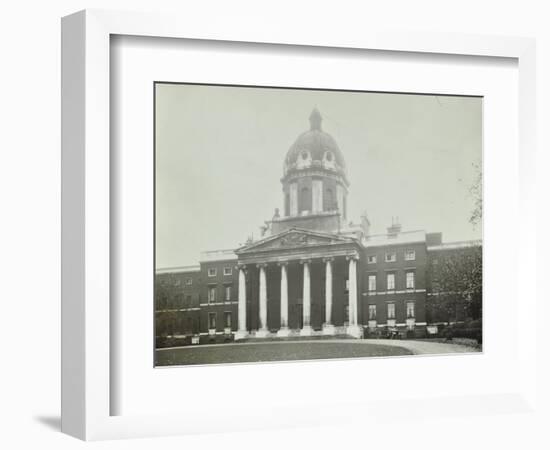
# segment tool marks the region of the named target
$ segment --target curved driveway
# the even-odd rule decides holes
[[[438,354],[461,353],[477,353],[481,352],[481,349],[464,345],[445,343],[424,341],[408,340],[371,339],[364,339],[358,342],[378,344],[403,348],[410,350],[414,354]]]

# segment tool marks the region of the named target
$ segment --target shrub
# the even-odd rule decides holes
[[[164,337],[156,337],[155,342],[156,340],[156,348],[176,347],[188,345],[192,342],[189,337],[182,337],[178,338],[170,337]]]
[[[482,344],[482,330],[480,321],[471,321],[467,323],[454,324],[446,327],[439,335],[443,337],[448,340],[455,338],[461,338],[474,339],[480,344]]]

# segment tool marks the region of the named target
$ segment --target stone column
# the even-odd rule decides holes
[[[235,336],[235,340],[238,340],[246,338],[248,334],[247,329],[246,312],[246,279],[245,270],[244,266],[238,266],[239,274],[238,299],[238,330]]]
[[[303,267],[303,326],[300,335],[305,336],[310,336],[313,330],[310,324],[311,310],[311,292],[310,269],[310,260],[302,261]]]
[[[290,332],[288,325],[288,290],[287,267],[287,262],[280,262],[279,265],[281,269],[280,302],[280,321],[281,323],[280,328],[277,333],[277,336],[284,337],[289,336]]]
[[[359,338],[362,336],[362,330],[358,323],[358,307],[357,277],[356,256],[350,256],[346,258],[349,260],[349,278],[348,276],[349,284],[349,324],[346,331],[349,335]]]
[[[324,258],[323,260],[325,263],[325,322],[323,325],[323,334],[328,335],[335,335],[335,328],[332,322],[333,285],[332,280],[332,266],[333,258]]]
[[[258,264],[257,266],[259,269],[259,315],[260,325],[259,329],[256,333],[256,337],[266,337],[269,333],[267,326],[267,295],[266,274],[265,270],[266,268],[266,264]]]

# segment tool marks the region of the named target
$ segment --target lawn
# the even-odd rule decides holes
[[[307,360],[322,359],[353,358],[411,355],[411,351],[404,348],[370,343],[348,341],[338,342],[316,341],[312,342],[279,342],[225,344],[206,346],[192,346],[172,349],[156,350],[156,366],[183,365],[191,365],[254,362]]]

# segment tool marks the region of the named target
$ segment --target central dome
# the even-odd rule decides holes
[[[289,149],[285,158],[284,167],[285,176],[289,171],[294,170],[307,169],[311,167],[316,168],[323,168],[327,170],[336,172],[346,177],[346,169],[344,157],[335,140],[331,135],[323,131],[321,127],[322,117],[318,109],[314,108],[309,118],[310,122],[310,130],[300,134],[296,140]]]
[[[273,233],[280,232],[289,227],[295,227],[330,232],[340,230],[347,217],[347,196],[349,184],[347,178],[344,157],[333,137],[321,129],[322,117],[318,109],[314,108],[309,118],[310,122],[310,130],[300,134],[287,153],[284,162],[284,174],[281,181],[284,198],[284,214],[282,219],[273,221]]]

